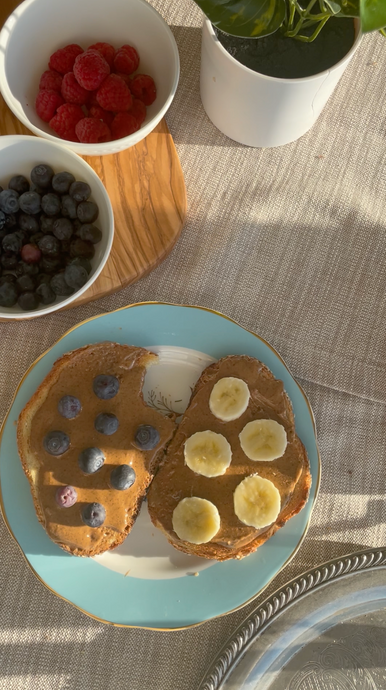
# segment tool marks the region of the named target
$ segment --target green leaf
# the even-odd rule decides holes
[[[340,5],[338,2],[334,2],[333,0],[324,0],[327,6],[333,14],[338,14],[340,11],[341,10]]]
[[[228,34],[241,37],[257,37],[267,35],[273,33],[280,27],[284,20],[286,13],[286,0],[196,0],[196,2],[215,27]]]
[[[338,0],[341,10],[340,8],[339,16],[356,17],[360,17],[360,4],[361,0]]]
[[[361,27],[363,32],[368,32],[381,29],[386,27],[386,0],[361,0],[360,7]]]

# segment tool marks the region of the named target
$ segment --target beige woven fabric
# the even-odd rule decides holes
[[[385,512],[386,378],[385,366],[386,276],[385,228],[386,44],[379,36],[366,37],[314,129],[296,143],[274,150],[253,150],[230,141],[213,127],[203,111],[199,97],[200,13],[191,0],[157,0],[153,3],[172,27],[180,50],[182,71],[179,90],[167,118],[183,166],[188,194],[188,218],[181,238],[169,258],[147,278],[116,295],[93,304],[31,322],[0,324],[0,419],[5,415],[18,381],[35,358],[70,327],[88,317],[135,301],[156,300],[207,306],[223,312],[261,335],[277,348],[309,396],[316,417],[323,468],[320,495],[305,542],[291,564],[273,581],[266,594],[306,569],[332,557],[386,542]],[[189,631],[170,633],[117,629],[93,621],[46,590],[32,574],[0,518],[0,689],[8,690],[195,690],[211,659],[253,605]]]

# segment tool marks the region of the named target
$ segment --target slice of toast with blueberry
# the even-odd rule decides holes
[[[147,369],[158,361],[157,355],[142,348],[108,342],[103,342],[86,346],[66,354],[56,361],[51,370],[20,414],[17,429],[18,450],[24,470],[29,481],[37,516],[50,538],[62,548],[77,556],[92,556],[118,546],[131,530],[150,483],[175,430],[174,420],[147,406],[142,398],[142,387]]]

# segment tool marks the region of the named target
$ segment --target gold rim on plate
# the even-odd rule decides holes
[[[124,306],[109,312],[105,312],[89,318],[77,324],[64,333],[60,338],[37,358],[30,366],[20,381],[13,396],[11,403],[0,428],[0,447],[6,422],[21,386],[30,373],[42,358],[46,356],[58,343],[76,329],[98,318],[139,306],[154,305],[159,305],[198,309],[217,315],[233,323],[252,335],[262,342],[268,347],[284,366],[299,389],[305,401],[309,411],[313,427],[318,460],[318,473],[316,481],[316,488],[309,517],[303,532],[296,547],[282,566],[272,577],[261,590],[246,601],[233,609],[194,624],[173,628],[164,628],[115,623],[96,616],[80,607],[58,593],[45,582],[32,566],[15,536],[8,521],[4,506],[1,487],[1,476],[0,480],[0,511],[7,529],[19,548],[28,566],[40,582],[57,597],[68,603],[89,617],[100,622],[117,627],[166,632],[171,632],[185,630],[200,626],[207,622],[235,612],[252,602],[263,593],[277,575],[287,566],[297,553],[306,536],[317,497],[319,492],[321,473],[321,463],[319,450],[317,442],[317,435],[314,414],[306,394],[300,385],[292,375],[288,367],[278,352],[263,338],[252,331],[242,326],[235,320],[215,310],[201,306],[178,304],[154,301],[146,301]]]

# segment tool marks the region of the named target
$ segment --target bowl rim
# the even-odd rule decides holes
[[[69,148],[60,143],[49,141],[45,139],[31,135],[6,135],[0,136],[0,154],[2,149],[11,145],[24,141],[36,142],[48,147],[57,149],[59,154],[63,153],[72,159],[78,161],[91,179],[92,193],[94,197],[98,194],[104,200],[108,217],[108,234],[106,248],[100,261],[96,267],[93,273],[84,286],[65,299],[42,308],[38,307],[36,310],[11,313],[3,311],[4,307],[0,307],[0,320],[28,320],[49,314],[58,311],[71,304],[90,288],[102,271],[110,255],[114,237],[114,217],[112,205],[106,189],[103,183],[97,174],[93,169],[84,159]]]
[[[110,142],[90,144],[68,141],[68,147],[73,151],[81,155],[106,155],[120,152],[136,144],[152,132],[170,107],[177,89],[180,73],[180,59],[177,44],[173,34],[168,24],[157,10],[145,0],[135,0],[135,2],[145,6],[157,17],[169,40],[174,60],[174,76],[171,90],[164,104],[151,119],[151,120],[134,133],[126,137]],[[31,5],[35,4],[37,0],[24,0],[9,16],[0,31],[0,92],[11,111],[31,132],[53,143],[62,142],[67,142],[54,135],[44,131],[32,123],[25,115],[23,109],[17,115],[13,107],[16,100],[12,93],[7,80],[5,66],[8,45],[17,22],[20,17]],[[109,151],[109,144],[114,144],[114,148]],[[141,132],[140,140],[136,137]],[[51,4],[54,4],[55,0],[51,0]]]

